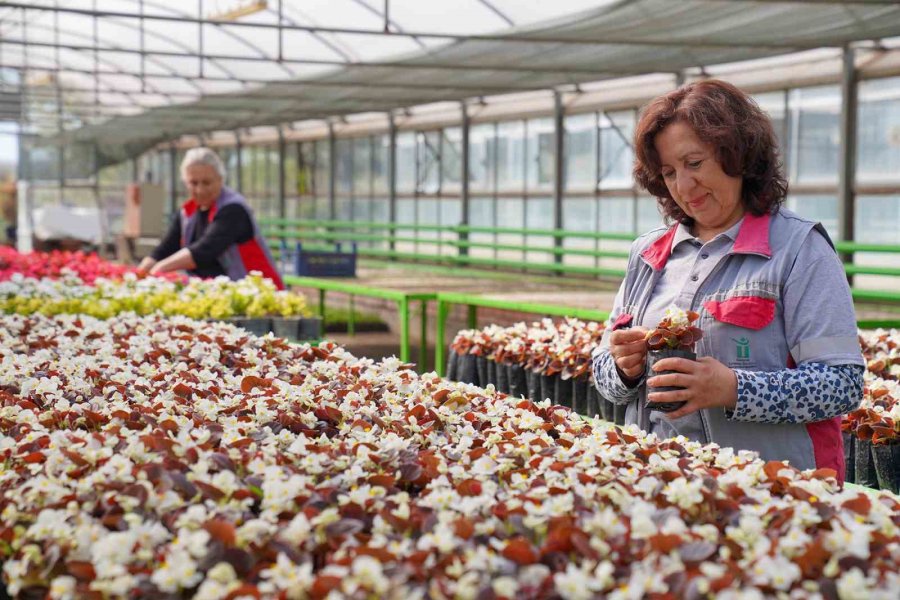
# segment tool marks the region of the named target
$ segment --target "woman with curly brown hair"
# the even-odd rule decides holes
[[[600,393],[614,402],[627,405],[626,420],[662,437],[682,435],[696,441],[757,451],[767,460],[787,460],[798,469],[831,467],[842,480],[845,473],[839,417],[857,406],[862,396],[863,360],[857,339],[852,297],[840,262],[823,227],[782,208],[788,190],[771,121],[750,97],[728,82],[709,80],[686,85],[647,104],[635,130],[635,180],[657,198],[661,211],[669,225],[642,235],[632,246],[626,277],[617,295],[606,334],[594,355],[595,381]],[[647,378],[645,333],[656,325],[670,305],[697,312],[704,335],[696,348],[699,359],[667,358],[655,363],[654,372],[671,372]],[[682,406],[666,414],[651,408],[667,402]],[[680,389],[654,392],[669,385]]]

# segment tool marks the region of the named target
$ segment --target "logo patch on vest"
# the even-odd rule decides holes
[[[751,357],[750,340],[745,337],[731,339],[735,342],[736,358],[736,363],[750,363]]]

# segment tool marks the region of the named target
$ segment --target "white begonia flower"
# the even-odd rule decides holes
[[[190,588],[196,585],[203,577],[202,573],[198,571],[196,563],[187,552],[181,551],[167,553],[164,561],[151,576],[151,580],[161,591],[174,593],[181,589]]]
[[[491,584],[494,593],[498,596],[512,599],[516,597],[519,587],[517,580],[511,577],[505,576],[494,579]]]
[[[573,563],[568,563],[564,572],[558,572],[554,574],[553,578],[555,589],[565,600],[588,600],[594,597],[595,593],[592,589],[590,577]]]
[[[377,594],[382,595],[388,590],[388,581],[383,572],[383,568],[381,562],[370,556],[362,555],[355,558],[351,566],[351,577],[354,582]]]
[[[664,318],[669,319],[673,328],[684,327],[688,327],[690,324],[686,311],[674,305],[671,305],[665,309]]]
[[[801,576],[800,568],[790,559],[783,557],[762,556],[753,566],[748,573],[752,582],[761,586],[769,586],[782,591],[789,590]]]
[[[663,493],[667,500],[683,509],[689,509],[703,502],[703,496],[701,492],[703,485],[701,478],[696,478],[692,480],[685,478],[679,478],[673,480],[667,484],[663,490]]]
[[[74,577],[66,575],[62,575],[54,578],[51,583],[48,595],[52,600],[75,600],[76,588],[77,581]]]
[[[179,530],[171,546],[173,552],[186,552],[194,558],[199,559],[205,557],[208,551],[208,547],[211,537],[208,531],[202,529],[193,531],[185,528]]]
[[[263,570],[259,575],[263,580],[259,587],[261,592],[275,596],[279,591],[284,591],[290,600],[299,600],[305,597],[314,580],[311,563],[295,564],[283,553],[279,553],[275,565],[268,569]]]

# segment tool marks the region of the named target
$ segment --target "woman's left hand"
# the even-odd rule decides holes
[[[673,373],[654,376],[647,380],[648,392],[648,400],[654,402],[674,402],[687,401],[686,405],[675,411],[664,414],[668,419],[676,419],[705,408],[722,407],[729,409],[735,409],[737,401],[737,377],[732,369],[711,357],[701,357],[696,361],[680,358],[668,358],[660,360],[654,364],[654,371],[677,371]],[[686,389],[662,392],[653,392],[653,387],[678,386]]]

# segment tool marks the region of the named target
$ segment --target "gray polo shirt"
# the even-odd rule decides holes
[[[743,220],[705,243],[693,236],[687,227],[679,224],[672,242],[671,254],[662,273],[653,290],[647,308],[639,325],[652,329],[656,327],[670,304],[680,308],[696,310],[694,302],[697,281],[705,280],[731,249]],[[682,435],[697,442],[708,443],[699,414],[695,413],[671,421],[663,413],[655,411],[649,414],[650,427],[649,432],[655,433],[663,439]]]

